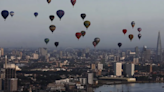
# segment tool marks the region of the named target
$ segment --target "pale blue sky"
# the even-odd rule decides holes
[[[95,37],[100,37],[100,42],[97,46],[97,48],[113,48],[117,47],[118,42],[122,42],[122,48],[126,48],[138,46],[141,47],[146,44],[149,47],[156,47],[158,31],[161,31],[162,46],[164,46],[164,4],[163,6],[164,0],[77,0],[75,6],[73,7],[69,0],[53,0],[49,5],[46,0],[0,0],[0,10],[14,11],[15,13],[14,17],[8,16],[6,21],[0,16],[0,39],[1,47],[22,47],[20,46],[27,47],[54,47],[54,42],[59,40],[59,47],[89,47],[93,47],[92,43]],[[86,13],[86,16],[85,20],[91,21],[91,25],[87,31],[83,24],[83,21],[80,16],[81,13]],[[60,9],[65,10],[65,14],[60,22],[59,18],[56,15],[56,11]],[[77,39],[74,34],[83,30],[86,31],[85,37],[81,37],[79,41]],[[53,24],[57,27],[53,34],[51,32],[48,27]],[[139,27],[143,28],[141,32],[142,36],[140,40],[138,38],[138,33],[137,28]],[[50,22],[49,15],[55,15],[55,18],[53,22]],[[131,43],[128,37],[129,34],[133,34],[134,38]],[[47,46],[44,42],[44,38],[49,38],[50,41]],[[136,24],[133,30],[131,26],[131,21],[135,21]],[[122,32],[122,29],[127,29],[128,31],[125,36]],[[38,12],[39,14],[37,18],[34,17],[34,12]]]

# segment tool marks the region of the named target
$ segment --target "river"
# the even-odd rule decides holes
[[[164,84],[164,83],[134,83],[130,84],[126,84],[112,85],[104,85],[94,89],[94,92],[101,92],[99,91],[103,92],[164,92],[164,86],[163,88]],[[122,90],[123,88],[123,91]]]

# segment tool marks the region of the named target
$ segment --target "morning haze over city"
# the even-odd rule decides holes
[[[161,11],[164,11],[163,0],[126,0],[122,1],[114,0],[1,0],[0,5],[1,12],[0,23],[0,92],[164,92],[164,51],[162,46],[164,46],[164,13]]]

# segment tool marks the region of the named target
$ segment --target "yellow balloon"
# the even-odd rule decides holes
[[[84,25],[87,29],[91,24],[90,21],[85,21],[84,24]]]
[[[52,0],[47,0],[48,3],[52,2],[50,1]]]

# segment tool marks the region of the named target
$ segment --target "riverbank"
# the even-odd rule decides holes
[[[94,88],[95,88],[99,87],[103,85],[115,85],[122,84],[126,84],[139,83],[164,83],[164,81],[143,81],[129,82],[120,82],[114,81],[116,82],[110,82],[104,83],[100,83],[96,85],[91,86]]]

